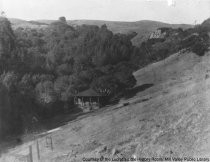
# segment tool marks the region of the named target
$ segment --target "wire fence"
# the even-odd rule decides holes
[[[41,159],[45,157],[43,156],[47,153],[53,152],[54,148],[53,142],[53,138],[51,135],[47,135],[46,137],[40,139],[34,140],[34,141],[27,144],[26,145],[19,148],[18,147],[18,151],[14,149],[12,152],[14,153],[9,153],[4,157],[1,159],[0,160],[0,161],[5,162],[39,162],[43,160]]]

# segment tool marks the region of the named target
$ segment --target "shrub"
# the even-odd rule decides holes
[[[192,47],[192,52],[193,52],[198,55],[201,56],[203,56],[208,49],[208,45],[204,42],[200,41],[196,42]]]

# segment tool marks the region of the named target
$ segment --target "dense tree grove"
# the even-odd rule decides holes
[[[73,96],[78,93],[89,88],[94,88],[97,92],[112,98],[125,90],[134,86],[136,81],[133,75],[133,71],[148,64],[165,58],[171,54],[185,48],[189,48],[199,55],[203,55],[208,48],[209,42],[209,29],[207,24],[205,27],[200,26],[184,31],[181,29],[172,29],[168,28],[162,29],[166,34],[165,39],[150,39],[145,42],[138,48],[132,45],[131,40],[136,34],[135,33],[123,34],[114,34],[106,28],[106,24],[100,27],[96,26],[85,25],[74,27],[67,24],[65,17],[60,17],[58,21],[54,22],[46,28],[39,29],[19,28],[13,31],[9,22],[5,17],[0,17],[0,93],[1,97],[0,104],[0,137],[13,133],[20,133],[26,128],[30,130],[31,120],[34,116],[40,119],[49,118],[64,111],[64,104],[73,109]]]
[[[130,40],[136,35],[133,33],[127,35],[119,34],[115,35],[107,29],[106,24],[100,27],[96,26],[89,26],[85,25],[76,27],[69,26],[66,21],[65,17],[60,17],[59,20],[53,23],[46,28],[41,29],[19,28],[13,31],[9,21],[5,18],[1,17],[0,22],[0,31],[5,34],[0,34],[0,51],[1,56],[0,77],[1,85],[6,91],[8,104],[0,108],[3,114],[6,110],[7,118],[2,117],[0,125],[8,125],[5,127],[0,127],[1,132],[8,132],[0,135],[3,136],[10,133],[19,132],[13,129],[15,126],[17,128],[30,129],[31,120],[34,116],[41,119],[49,118],[59,113],[64,112],[64,105],[72,109],[74,105],[72,103],[74,95],[81,91],[91,88],[110,98],[126,89],[135,86],[135,79],[132,74],[133,69],[129,61],[134,48]],[[16,125],[10,124],[14,122]],[[23,129],[17,129],[21,131]]]

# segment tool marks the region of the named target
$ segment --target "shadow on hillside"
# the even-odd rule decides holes
[[[128,99],[133,97],[138,93],[143,91],[153,86],[155,84],[145,84],[138,86],[131,89],[126,90],[124,96],[125,99]]]
[[[9,148],[10,149],[13,148],[23,143],[48,135],[46,134],[40,134],[42,133],[55,128],[64,126],[65,125],[72,121],[76,121],[79,117],[80,119],[85,117],[89,114],[96,115],[97,113],[96,114],[91,111],[92,112],[86,113],[80,111],[82,110],[75,109],[71,111],[63,114],[58,115],[55,117],[49,120],[41,121],[40,125],[42,126],[42,129],[39,131],[35,133],[32,132],[25,136],[23,141],[21,136],[19,137],[15,137],[9,138],[2,143],[0,141],[0,158],[2,153],[7,153]],[[110,102],[110,106],[116,105],[119,101],[121,97],[123,97],[127,99],[134,97],[138,92],[141,92],[153,86],[155,84],[145,84],[126,90],[124,94],[123,92],[124,95],[121,94]],[[100,111],[102,111],[102,109],[97,110]],[[144,101],[143,99],[141,102]]]
[[[44,129],[47,130],[56,129],[54,128],[60,127],[68,123],[69,122],[74,120],[78,118],[77,117],[83,114],[83,112],[78,112],[76,113],[68,113],[59,115],[45,122],[44,122],[43,126],[44,124]]]
[[[51,119],[43,120],[45,121],[40,121],[39,126],[38,126],[33,130],[32,130],[26,134],[22,134],[18,136],[8,137],[1,141],[0,142],[0,158],[2,154],[8,153],[9,149],[11,149],[23,144],[24,143],[43,137],[49,134],[50,133],[41,134],[43,133],[56,128],[61,127],[67,124],[70,122],[75,120],[80,116],[86,114],[81,111],[82,110],[76,109],[74,109],[70,111],[62,114],[57,115],[57,116]]]

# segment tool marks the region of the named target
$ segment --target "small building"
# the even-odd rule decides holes
[[[82,109],[84,113],[85,112],[89,112],[89,111],[94,109],[98,109],[102,106],[104,105],[105,101],[105,96],[102,95],[98,93],[92,89],[87,89],[89,90],[86,90],[77,94],[78,95],[75,95],[74,99],[74,103],[77,107]]]
[[[166,30],[169,28],[161,28],[163,29],[158,29],[151,34],[149,38],[150,39],[161,39],[165,38],[166,34]]]

